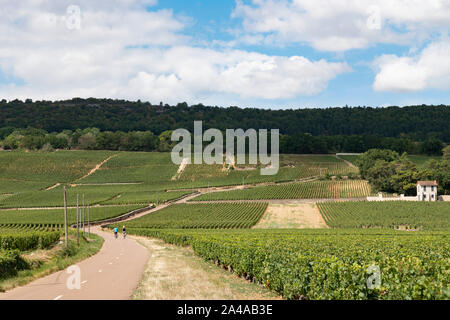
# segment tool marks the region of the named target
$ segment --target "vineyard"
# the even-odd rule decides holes
[[[280,155],[280,168],[278,173],[273,176],[264,176],[260,174],[261,165],[237,165],[236,169],[230,170],[223,170],[223,165],[188,165],[180,177],[177,187],[203,187],[208,186],[239,185],[243,182],[247,184],[270,182],[283,182],[319,176],[330,175],[345,175],[351,173],[356,173],[357,169],[349,166],[343,161],[333,156],[325,155]]]
[[[81,203],[83,194],[85,197],[85,203],[92,205],[127,205],[159,203],[179,198],[192,192],[185,191],[170,192],[162,191],[156,191],[146,190],[145,186],[137,185],[117,185],[95,186],[83,186],[67,188],[67,202],[68,206],[76,206],[77,202],[77,194],[79,197],[79,203]],[[46,191],[36,191],[24,192],[13,195],[6,196],[2,199],[0,196],[0,208],[5,208],[58,207],[63,207],[63,187],[59,187]]]
[[[125,224],[129,233],[162,239],[168,243],[191,246],[197,255],[232,271],[243,278],[257,282],[289,299],[449,299],[450,242],[448,236],[450,225],[450,203],[388,202],[367,202],[359,200],[372,194],[367,181],[353,180],[358,170],[333,155],[280,155],[280,171],[274,176],[260,176],[261,165],[239,165],[231,169],[218,165],[188,165],[182,173],[177,175],[178,166],[173,164],[168,153],[87,151],[19,152],[0,152],[0,280],[29,267],[25,258],[30,250],[51,248],[60,239],[60,229],[64,223],[63,186],[67,188],[68,224],[76,223],[77,194],[81,207],[83,194],[86,204],[92,205],[89,210],[91,222],[113,218],[154,203],[159,204],[189,195],[197,188],[244,185],[243,189],[205,193],[186,203],[173,204],[136,219],[112,225],[120,228]],[[331,229],[252,229],[266,213],[269,199],[328,199],[336,202],[311,200],[314,216],[322,221],[314,206],[315,201],[323,219]],[[381,272],[381,286],[369,290],[367,282],[370,266],[377,266]],[[350,174],[349,179],[324,180],[316,177],[345,176]],[[88,173],[113,154],[110,159],[89,176]],[[412,160],[423,165],[426,157],[417,157]],[[341,156],[347,160],[355,162],[356,156]],[[358,199],[349,203],[340,199]],[[281,215],[286,223],[288,215]],[[249,186],[257,183],[267,185]],[[230,202],[213,203],[222,200]]]
[[[275,176],[262,176],[258,165],[241,165],[229,170],[223,170],[223,165],[188,165],[178,179],[172,179],[176,174],[178,166],[172,163],[170,153],[140,152],[77,151],[39,152],[31,152],[13,151],[15,152],[0,152],[0,208],[62,207],[63,184],[67,189],[69,206],[76,206],[76,194],[85,194],[87,203],[92,205],[99,204],[121,205],[128,204],[145,204],[168,201],[178,198],[188,193],[166,193],[167,190],[187,189],[259,183],[284,182],[325,175],[344,175],[350,173],[355,173],[356,169],[349,166],[342,160],[330,155],[280,155],[280,170]],[[86,174],[101,163],[104,164],[90,175]]]
[[[57,225],[64,224],[64,209],[43,209],[41,210],[0,210],[0,224],[29,224],[34,225],[38,224]],[[91,222],[112,218],[119,216],[137,209],[142,208],[142,206],[122,206],[118,207],[94,207],[90,208],[89,213]],[[68,209],[68,223],[72,224],[76,222],[76,209]],[[87,221],[87,210],[85,211],[86,217],[86,223]]]
[[[324,219],[329,226],[335,228],[394,228],[403,227],[409,229],[438,230],[445,230],[450,228],[450,203],[442,202],[413,202],[398,201],[394,202],[338,202],[318,203],[317,205]]]
[[[106,201],[102,201],[101,204],[108,205],[115,205],[138,204],[161,203],[169,201],[178,199],[187,195],[193,193],[189,191],[178,191],[168,192],[160,191],[162,192],[152,191],[134,191],[132,192],[126,192],[119,194],[111,199]]]
[[[97,164],[114,153],[103,151],[79,151],[75,152],[67,151],[60,151],[51,153],[39,152],[29,152],[15,151],[13,152],[0,152],[0,177],[3,182],[0,186],[4,188],[14,187],[16,185],[20,188],[20,182],[33,183],[38,187],[37,189],[51,186],[58,182],[70,182],[81,177]],[[0,194],[4,191],[0,189]],[[17,190],[8,190],[8,192],[13,191]]]
[[[381,231],[372,232],[353,230],[320,230],[314,231],[286,230],[249,230],[233,231],[155,230],[138,228],[127,230],[134,234],[160,238],[167,242],[179,245],[191,245],[196,254],[234,272],[240,276],[261,283],[266,287],[277,292],[287,299],[446,299],[450,298],[448,271],[450,267],[450,242],[446,233],[404,233]],[[367,285],[371,265],[378,267],[381,274],[381,285],[370,288]]]
[[[57,243],[60,238],[60,232],[52,226],[53,227],[48,227],[40,225],[12,225],[4,226],[0,225],[0,279],[2,279],[16,275],[19,271],[30,268],[29,263],[21,256],[21,252],[39,249],[46,249]]]
[[[43,228],[42,226],[29,228],[30,227],[25,228],[21,226],[15,227],[10,226],[6,227],[0,227],[0,250],[16,249],[20,251],[34,250],[39,248],[42,249],[47,248],[59,240],[60,234],[59,230],[47,229]]]
[[[366,181],[354,180],[345,180],[341,181],[319,181],[292,183],[288,184],[270,185],[262,187],[257,187],[240,190],[218,192],[202,195],[193,199],[196,201],[233,200],[251,200],[274,199],[309,199],[330,198],[334,199],[345,198],[361,198],[370,195],[370,187]]]
[[[267,208],[267,203],[250,203],[240,204],[228,203],[220,206],[209,204],[176,204],[156,212],[126,223],[125,225],[130,228],[149,228],[160,229],[165,228],[198,229],[202,228],[207,229],[230,229],[249,228],[257,223]]]

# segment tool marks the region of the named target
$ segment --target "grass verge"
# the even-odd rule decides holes
[[[21,254],[29,263],[31,265],[31,269],[23,270],[18,272],[17,275],[6,279],[0,279],[0,292],[4,292],[12,289],[16,287],[25,285],[39,278],[44,277],[53,273],[64,269],[97,253],[103,245],[104,239],[92,233],[90,239],[80,237],[80,246],[77,247],[75,237],[71,234],[69,238],[69,244],[66,250],[63,243],[59,243],[48,250],[39,250],[31,252],[25,252]]]

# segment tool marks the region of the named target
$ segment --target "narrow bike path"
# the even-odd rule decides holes
[[[124,239],[120,234],[117,240],[112,233],[105,232],[98,228],[93,228],[91,231],[101,236],[105,239],[103,246],[97,254],[87,259],[76,264],[80,268],[81,274],[81,289],[68,289],[67,283],[68,278],[74,274],[67,274],[67,269],[58,272],[37,280],[24,286],[13,289],[4,293],[0,293],[0,300],[123,300],[130,299],[133,292],[137,286],[149,257],[149,253],[147,249],[132,239]]]

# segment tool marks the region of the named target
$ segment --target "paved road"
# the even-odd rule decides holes
[[[99,253],[77,264],[80,268],[81,272],[81,290],[69,290],[66,284],[68,279],[71,275],[67,273],[67,269],[37,280],[25,286],[14,289],[5,293],[0,293],[0,300],[120,300],[125,300],[130,298],[139,281],[144,270],[149,257],[148,250],[137,242],[131,239],[114,238],[113,234],[101,231],[98,227],[92,231],[103,237],[105,241],[103,246]]]

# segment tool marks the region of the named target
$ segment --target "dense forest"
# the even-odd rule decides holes
[[[422,141],[431,136],[446,142],[450,142],[450,106],[417,106],[380,108],[362,107],[352,107],[317,109],[301,109],[273,110],[231,107],[226,108],[198,105],[188,106],[185,102],[174,106],[148,103],[106,99],[84,99],[76,98],[71,100],[54,102],[48,101],[17,100],[0,102],[0,127],[26,128],[31,127],[45,130],[49,132],[57,132],[95,127],[103,131],[150,131],[157,135],[167,130],[183,128],[193,131],[193,120],[203,120],[204,129],[215,128],[222,130],[230,128],[279,129],[282,134],[291,135],[308,133],[314,136],[361,135],[373,135],[381,137],[407,137],[415,141]]]
[[[203,129],[216,128],[220,130],[242,128],[266,129],[280,128],[280,153],[311,154],[346,152],[363,152],[375,148],[394,150],[399,153],[441,155],[446,142],[450,142],[450,106],[421,106],[378,108],[354,107],[319,109],[274,110],[208,107],[201,105],[189,106],[185,103],[173,106],[117,100],[95,99],[71,99],[73,100],[55,102],[27,100],[23,102],[18,100],[8,102],[3,99],[0,103],[0,146],[4,149],[26,149],[30,150],[51,149],[119,150],[134,151],[169,151],[174,144],[171,140],[171,130],[185,128],[193,132],[194,120],[203,120]]]

